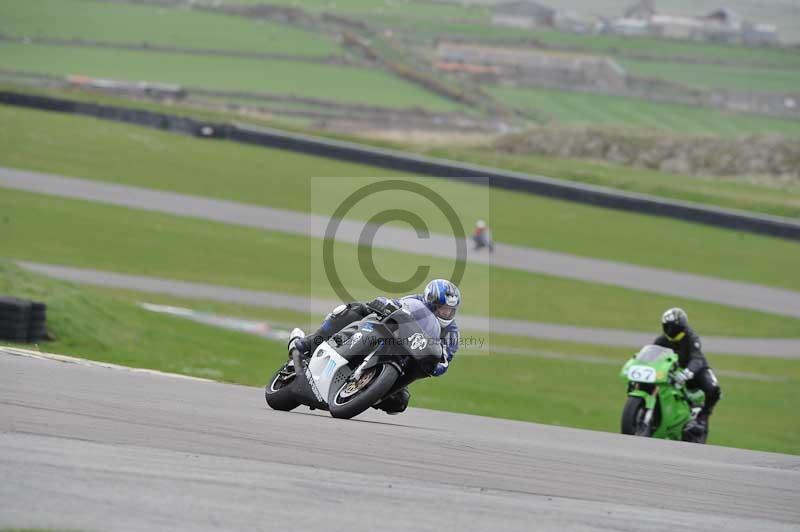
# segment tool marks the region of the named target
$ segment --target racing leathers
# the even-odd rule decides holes
[[[718,380],[709,366],[706,358],[702,351],[702,346],[700,338],[690,326],[679,338],[672,340],[663,334],[655,339],[654,344],[673,350],[679,357],[678,363],[680,367],[690,372],[685,385],[691,389],[701,389],[705,394],[705,404],[701,413],[704,421],[712,412],[714,407],[721,397],[721,390]]]

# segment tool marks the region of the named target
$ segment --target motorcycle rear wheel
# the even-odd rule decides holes
[[[367,370],[376,372],[362,388],[353,390],[356,383],[349,379],[333,394],[329,403],[329,413],[336,418],[349,419],[365,411],[387,394],[399,377],[399,371],[393,365],[383,364]],[[362,378],[367,377],[366,373]]]

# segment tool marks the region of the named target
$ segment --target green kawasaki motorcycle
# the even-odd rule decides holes
[[[702,390],[690,391],[683,385],[675,382],[674,375],[678,369],[678,355],[670,349],[654,345],[648,345],[643,348],[623,366],[620,376],[628,381],[628,398],[622,413],[621,424],[621,432],[625,434],[666,439],[705,443],[707,434],[693,423],[687,431],[687,426],[697,416],[703,405],[705,397]]]

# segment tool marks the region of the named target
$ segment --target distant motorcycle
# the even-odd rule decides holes
[[[442,358],[439,321],[423,303],[415,299],[403,299],[400,308],[391,307],[382,313],[376,311],[361,320],[346,327],[315,349],[310,358],[296,354],[275,374],[265,388],[266,403],[275,410],[289,411],[302,404],[316,409],[327,410],[335,418],[353,418],[401,388],[418,379],[429,376]]]
[[[690,423],[701,410],[705,397],[702,390],[690,391],[682,384],[676,383],[674,376],[678,369],[678,355],[668,348],[648,344],[623,366],[620,376],[628,381],[628,398],[622,413],[621,424],[621,433],[630,435],[705,443],[707,434]]]

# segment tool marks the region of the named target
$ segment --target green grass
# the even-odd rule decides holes
[[[618,376],[618,367],[574,361],[550,360],[501,353],[495,356],[460,356],[441,381],[422,381],[412,386],[412,405],[422,407],[481,415],[496,416],[499,411],[507,418],[613,432],[618,432],[620,415],[625,401],[624,383]],[[757,382],[727,378],[720,378],[725,393],[712,418],[708,443],[788,453],[800,454],[800,426],[794,413],[800,402],[796,389],[799,375],[797,363],[785,363],[785,367],[792,379],[782,382]],[[717,367],[726,366],[727,359],[718,358]]]
[[[260,387],[285,357],[285,345],[142,310],[134,302],[150,299],[151,295],[88,288],[52,280],[20,270],[0,260],[0,292],[48,302],[48,324],[58,341],[39,346],[43,351],[56,352],[107,362],[167,371]],[[625,390],[614,361],[621,365],[628,354],[614,354],[609,348],[525,340],[526,347],[534,351],[559,352],[568,358],[572,354],[589,354],[608,358],[609,364],[590,364],[576,360],[549,360],[528,356],[460,354],[445,377],[417,382],[412,387],[412,406],[491,416],[616,432]],[[766,383],[723,377],[724,396],[713,418],[709,443],[800,454],[800,432],[795,413],[800,404],[794,390],[800,378],[799,366],[793,361],[753,359],[745,357],[719,357],[713,365],[720,370],[758,371],[766,375],[781,375],[786,381]],[[208,304],[195,301],[195,309]],[[743,419],[748,430],[741,430]]]
[[[647,77],[661,78],[699,88],[713,88],[759,92],[772,92],[797,93],[800,83],[800,66],[794,65],[785,69],[752,67],[744,65],[715,65],[622,59],[619,63],[631,74]]]
[[[717,110],[680,104],[650,102],[622,97],[546,89],[493,87],[488,90],[497,98],[508,104],[542,110],[557,122],[566,124],[612,126],[623,126],[688,133],[733,136],[756,133],[765,134],[771,133],[792,136],[800,136],[800,121],[791,119],[730,113]]]
[[[663,173],[655,170],[627,167],[602,161],[567,159],[535,155],[521,155],[504,153],[489,147],[453,148],[434,148],[422,150],[429,155],[523,172],[542,175],[687,201],[796,218],[800,217],[800,185],[784,184],[776,187],[751,184],[742,178],[728,177],[703,177]]]
[[[0,210],[3,214],[0,247],[5,258],[67,265],[141,275],[330,298],[336,298],[321,268],[320,241],[296,236],[29,193],[0,189]],[[656,331],[661,311],[680,304],[693,316],[693,323],[706,334],[773,337],[800,335],[800,322],[795,319],[673,297],[469,263],[461,287],[465,296],[464,313],[575,325]],[[450,275],[452,262],[376,249],[377,270],[388,279],[404,279],[420,265],[430,265],[432,277]],[[377,290],[360,274],[355,246],[337,244],[335,261],[345,286],[359,299],[375,298]],[[597,312],[597,302],[602,302],[602,312]]]
[[[321,34],[301,30],[287,25],[196,11],[168,9],[150,6],[117,4],[82,0],[4,0],[0,5],[0,33],[10,36],[89,40],[127,44],[142,44],[237,51],[322,56],[338,54],[343,51],[338,44]],[[151,56],[152,61],[157,62],[156,56]]]
[[[328,185],[316,179],[314,193],[318,197],[364,183],[358,178],[400,175],[390,171],[294,153],[223,142],[199,140],[150,129],[80,117],[0,106],[0,153],[1,165],[265,205],[304,211],[310,210],[311,176],[346,177],[352,181],[336,179]],[[420,181],[445,195],[467,225],[479,217],[487,217],[500,241],[564,252],[783,287],[800,289],[797,267],[800,262],[800,243],[726,230],[674,220],[622,212],[476,186],[429,178]],[[430,227],[434,230],[447,231],[444,222]],[[323,208],[314,204],[317,213]],[[353,216],[365,211],[356,209]]]
[[[410,107],[421,107],[432,110],[447,111],[457,109],[457,105],[406,81],[397,79],[382,71],[355,67],[276,60],[263,61],[240,58],[196,56],[182,54],[129,51],[18,44],[1,44],[0,49],[0,68],[58,75],[76,74],[130,81],[141,80],[174,83],[186,86],[213,89],[282,93],[345,102],[371,104],[397,108]]]
[[[153,313],[140,308],[132,301],[92,293],[72,284],[50,280],[25,272],[0,261],[0,293],[45,301],[48,306],[48,328],[57,340],[41,345],[42,350],[130,366],[148,368],[231,382],[256,384],[272,371],[278,360],[278,353],[285,354],[285,344],[193,323],[184,319]]]

